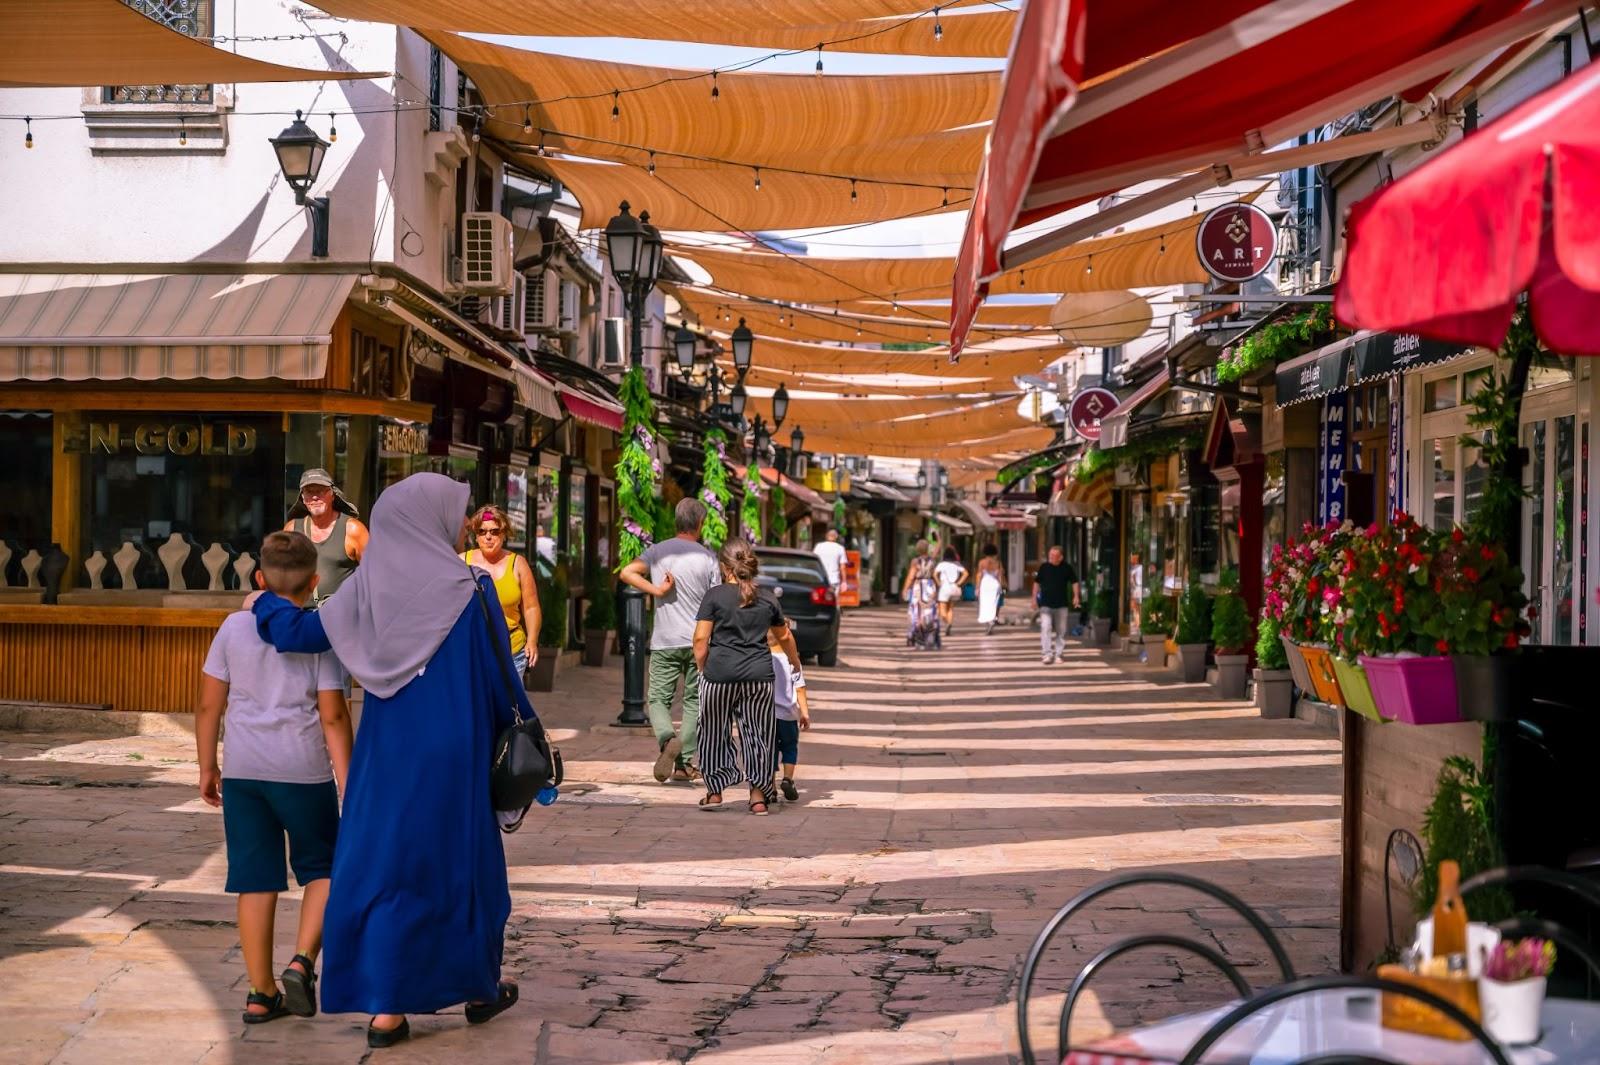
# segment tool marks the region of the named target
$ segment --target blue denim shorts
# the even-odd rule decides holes
[[[301,784],[224,777],[222,784],[224,826],[228,867],[225,890],[232,893],[280,892],[287,889],[285,838],[288,842],[288,866],[292,866],[298,885],[330,877],[339,824],[336,783]]]
[[[798,746],[800,733],[800,722],[781,719],[777,719],[777,742],[781,765],[797,765]]]

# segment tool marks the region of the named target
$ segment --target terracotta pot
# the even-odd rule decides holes
[[[561,649],[553,647],[539,647],[537,662],[526,671],[527,686],[531,691],[549,692],[554,690],[556,677],[559,671],[561,658],[563,653]]]
[[[1304,693],[1314,696],[1315,690],[1311,676],[1300,648],[1287,634],[1280,634],[1280,640],[1285,650],[1294,684]]]
[[[606,646],[609,641],[609,630],[585,630],[584,639],[583,657],[582,661],[583,665],[591,667],[603,667],[606,659]]]
[[[1340,707],[1345,705],[1331,662],[1331,656],[1327,648],[1300,644],[1300,650],[1305,662],[1316,698],[1323,702]]]
[[[1256,669],[1254,673],[1255,687],[1255,702],[1261,717],[1269,719],[1285,719],[1293,716],[1293,692],[1295,687],[1291,670],[1270,670]]]
[[[1331,662],[1342,694],[1349,709],[1376,722],[1384,720],[1374,699],[1366,671],[1360,664],[1348,662],[1338,657],[1332,657]]]
[[[1216,658],[1217,666],[1217,678],[1213,685],[1216,692],[1220,698],[1234,700],[1244,699],[1248,674],[1249,656],[1244,654],[1238,655],[1217,654]]]
[[[1177,650],[1180,667],[1180,677],[1183,682],[1193,683],[1205,680],[1209,643],[1198,643],[1196,644],[1177,644]]]
[[[1441,656],[1402,658],[1377,658],[1362,655],[1359,662],[1366,669],[1375,701],[1381,714],[1409,724],[1418,725],[1452,723],[1462,721],[1457,696],[1456,676],[1449,657]]]

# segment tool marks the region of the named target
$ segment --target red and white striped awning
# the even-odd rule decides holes
[[[555,384],[561,407],[578,422],[619,433],[623,432],[625,411],[621,404],[597,393],[560,381]]]
[[[989,282],[1006,268],[1003,241],[1015,229],[1146,180],[1206,172],[1265,150],[1388,95],[1417,92],[1458,66],[1570,16],[1571,9],[1546,0],[1230,0],[1215,3],[1175,5],[1157,0],[1027,0],[954,276],[951,352],[959,353]]]

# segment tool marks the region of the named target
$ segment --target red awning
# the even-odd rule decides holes
[[[1464,139],[1461,143],[1355,206],[1348,225],[1348,253],[1337,293],[1336,312],[1340,321],[1380,330],[1417,333],[1440,339],[1499,348],[1523,291],[1528,291],[1534,328],[1551,350],[1574,355],[1600,355],[1600,124],[1600,64],[1593,63]]]
[[[570,416],[582,423],[621,433],[624,425],[624,408],[613,401],[579,389],[565,383],[558,383],[558,397],[562,406]]]
[[[1571,15],[1545,2],[1523,12],[1524,0],[1262,0],[1189,5],[1177,38],[1164,22],[1173,6],[1140,1],[1119,12],[1113,0],[1029,0],[1006,75],[1006,84],[954,276],[952,353],[959,353],[987,284],[1003,267],[1002,243],[1007,232],[1148,179],[1183,175],[1279,143],[1385,96],[1427,85],[1463,63]],[[1076,71],[1089,80],[1075,96],[1061,90],[1055,120],[1008,100],[1032,98],[1029,83],[1041,76],[1040,42],[1028,39],[1029,27],[1072,26],[1079,6],[1085,6],[1077,32],[1088,42],[1081,57],[1058,51],[1057,80]],[[1116,56],[1131,65],[1119,70],[1097,51],[1107,39],[1096,23],[1114,19],[1129,36]],[[1005,189],[1020,188],[1019,198],[1004,197],[987,170],[1001,165],[1000,148],[1009,152],[1005,165],[1027,167],[1005,176]],[[1054,17],[1035,9],[1056,8]]]
[[[1121,401],[1118,406],[1101,420],[1101,433],[1099,445],[1103,450],[1126,446],[1130,419],[1144,406],[1165,394],[1173,384],[1173,377],[1164,370],[1149,380],[1131,395]]]

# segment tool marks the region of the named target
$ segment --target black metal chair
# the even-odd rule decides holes
[[[1028,1030],[1028,1006],[1033,980],[1046,947],[1074,913],[1104,895],[1134,886],[1168,886],[1186,889],[1213,898],[1242,917],[1265,943],[1284,980],[1293,981],[1296,977],[1286,952],[1269,926],[1246,904],[1222,888],[1198,878],[1178,873],[1155,872],[1122,874],[1103,881],[1077,895],[1054,914],[1036,938],[1027,955],[1021,973],[1017,1007],[1018,1034],[1024,1065],[1038,1065]],[[1058,1045],[1055,1061],[1059,1062],[1067,1053],[1072,1011],[1091,978],[1106,964],[1126,954],[1155,946],[1182,951],[1200,958],[1222,972],[1242,998],[1253,993],[1249,982],[1216,948],[1179,935],[1151,933],[1127,937],[1101,950],[1084,965],[1070,985],[1058,1023]]]
[[[1507,1055],[1477,1021],[1455,1004],[1421,987],[1380,977],[1333,975],[1307,978],[1265,990],[1239,1004],[1216,1021],[1187,1052],[1179,1065],[1200,1065],[1206,1053],[1241,1023],[1271,1006],[1291,998],[1327,990],[1356,989],[1377,991],[1409,998],[1434,1008],[1466,1030],[1474,1041],[1483,1047],[1496,1065],[1512,1065]],[[1296,1065],[1406,1065],[1393,1059],[1351,1052],[1320,1055],[1303,1060]]]
[[[1393,922],[1392,890],[1394,885],[1394,872],[1398,870],[1403,886],[1409,891],[1414,888],[1425,862],[1423,846],[1415,834],[1403,828],[1395,828],[1388,836],[1385,847],[1384,870],[1384,896],[1386,920],[1386,943],[1391,954],[1398,949]]]
[[[1600,914],[1600,887],[1590,880],[1566,872],[1539,866],[1514,866],[1489,870],[1474,876],[1461,884],[1460,889],[1463,896],[1479,890],[1534,884],[1555,888],[1577,897]],[[1494,927],[1505,937],[1536,936],[1551,940],[1564,952],[1569,952],[1582,961],[1591,976],[1600,981],[1600,958],[1589,940],[1555,921],[1531,915],[1517,915],[1495,923]]]

